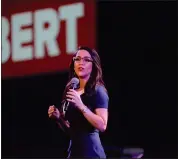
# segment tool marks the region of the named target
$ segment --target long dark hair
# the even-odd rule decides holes
[[[98,54],[95,49],[91,49],[88,47],[84,46],[80,46],[76,52],[75,51],[74,58],[79,50],[84,50],[88,51],[91,56],[92,60],[93,60],[92,71],[90,75],[90,77],[86,84],[85,89],[85,93],[91,95],[89,94],[95,93],[92,91],[95,91],[95,87],[98,85],[102,85],[105,89],[107,93],[103,79],[103,77],[100,58]],[[74,63],[73,59],[72,59],[69,66],[69,79],[66,86],[64,92],[63,97],[63,99],[66,94],[66,92],[70,87],[70,81],[73,77],[77,77],[78,78],[74,70]]]

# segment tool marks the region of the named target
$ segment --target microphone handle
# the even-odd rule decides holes
[[[69,101],[65,101],[64,104],[64,111],[67,111],[68,110],[69,102]],[[72,89],[76,88],[74,87],[73,85]],[[65,103],[67,102],[67,104]]]

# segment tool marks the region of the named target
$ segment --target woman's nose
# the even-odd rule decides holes
[[[84,64],[85,63],[83,59],[82,58],[79,62],[79,64]]]

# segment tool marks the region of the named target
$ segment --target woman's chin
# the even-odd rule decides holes
[[[86,76],[81,74],[77,76],[80,78],[84,78]]]
[[[78,77],[82,79],[87,78],[85,77],[89,77],[85,74],[78,74]]]

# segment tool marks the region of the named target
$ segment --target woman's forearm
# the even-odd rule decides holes
[[[69,131],[70,125],[68,121],[66,120],[61,116],[56,122],[58,125],[63,131],[68,133]]]
[[[84,116],[90,123],[91,124],[96,128],[102,132],[104,132],[106,129],[106,124],[105,124],[103,119],[99,116],[94,113],[89,109],[85,106],[83,106],[82,109],[80,109]]]

